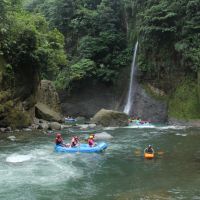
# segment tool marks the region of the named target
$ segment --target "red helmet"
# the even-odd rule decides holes
[[[62,136],[60,135],[62,134],[58,133],[57,132],[56,137],[60,138]]]

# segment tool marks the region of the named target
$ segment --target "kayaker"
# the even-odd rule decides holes
[[[151,145],[147,145],[149,146],[143,151],[146,153],[153,154],[154,152],[154,150]]]
[[[58,134],[57,132],[55,141],[56,145],[64,146],[68,146],[65,144],[64,145],[64,141],[61,134],[59,132]]]
[[[93,134],[89,136],[88,143],[90,147],[92,147],[96,145],[94,141],[94,134]]]
[[[74,136],[73,138],[72,136],[71,143],[71,147],[75,147],[79,145],[79,140],[78,136]]]

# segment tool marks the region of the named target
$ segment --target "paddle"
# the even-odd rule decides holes
[[[134,152],[135,156],[141,156],[141,149],[136,149]]]
[[[159,151],[158,150],[157,155],[161,155],[161,156],[165,153],[163,151]]]
[[[141,149],[137,149],[134,151],[134,155],[137,156],[142,156],[144,152],[144,151],[141,150]],[[157,151],[153,153],[159,156],[163,156],[164,154],[164,152],[162,151]]]

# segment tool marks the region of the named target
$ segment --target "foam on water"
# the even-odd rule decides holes
[[[179,136],[183,136],[183,137],[187,136],[187,134],[183,134],[177,133],[175,135]]]
[[[148,128],[146,129],[154,128],[152,129],[156,128],[154,129],[165,130],[172,129],[176,130],[180,130],[188,128],[189,127],[183,126],[174,125],[168,126],[157,126],[150,124],[152,125],[132,125],[124,127],[122,128],[134,129],[141,128],[141,129],[145,128],[143,129]]]
[[[32,159],[32,155],[25,155],[13,154],[11,155],[6,158],[6,162],[15,163],[24,162]]]
[[[156,127],[154,128],[162,130],[169,129],[173,129],[178,130],[185,129],[188,127],[184,126],[170,125],[172,126],[167,126]]]
[[[76,154],[67,157],[66,154],[57,154],[52,151],[47,145],[47,148],[44,146],[36,149],[29,150],[29,154],[25,154],[24,150],[20,150],[19,153],[14,153],[10,155],[4,155],[5,159],[4,166],[0,166],[0,176],[3,177],[0,182],[5,182],[10,185],[10,189],[14,189],[19,186],[26,184],[32,184],[49,186],[50,185],[60,184],[69,180],[73,179],[73,180],[81,178],[84,174],[82,169],[78,167],[74,166],[73,162],[77,160]],[[17,165],[9,165],[12,163],[22,163]],[[1,188],[0,191],[1,193]]]
[[[134,129],[137,128],[142,128],[140,129],[145,128],[154,128],[157,126],[151,125],[129,125],[131,126],[122,127],[125,128],[131,128],[129,129],[134,128]]]
[[[118,127],[106,127],[102,130],[114,130],[120,128]]]

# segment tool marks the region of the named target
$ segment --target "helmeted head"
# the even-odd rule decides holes
[[[148,148],[152,148],[152,147],[149,143]]]
[[[90,134],[89,138],[92,139],[95,137],[91,135]]]
[[[59,134],[58,132],[56,135],[57,138],[60,138],[61,136],[60,132]]]
[[[74,139],[77,140],[78,140],[78,136],[74,136]]]

